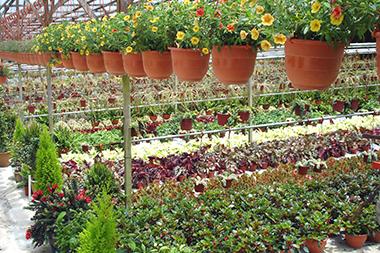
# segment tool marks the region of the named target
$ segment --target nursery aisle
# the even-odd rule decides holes
[[[25,239],[25,232],[30,223],[30,218],[32,213],[24,208],[28,203],[28,199],[24,196],[22,191],[16,187],[15,181],[10,179],[13,175],[12,170],[9,166],[8,168],[0,168],[0,253],[16,253],[33,252],[37,253],[50,252],[42,248],[34,249],[30,242]]]

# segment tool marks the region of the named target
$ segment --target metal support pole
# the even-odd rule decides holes
[[[124,140],[124,164],[125,178],[124,182],[125,186],[126,204],[127,207],[131,205],[132,199],[132,149],[131,126],[131,101],[130,97],[131,93],[131,84],[130,79],[128,75],[124,75],[122,78],[123,94],[123,103],[124,125],[123,123],[124,128],[124,132],[123,136]]]
[[[47,79],[47,90],[48,110],[48,114],[49,130],[52,135],[53,133],[53,112],[52,93],[52,82],[51,80],[52,70],[51,66],[48,65],[46,69]]]
[[[175,94],[176,100],[179,101],[178,98],[179,98],[178,93],[178,89],[179,81],[177,76],[175,76],[174,90]],[[175,113],[177,113],[178,109],[178,103],[176,103],[175,106],[174,111],[175,109]]]
[[[23,93],[22,76],[22,71],[21,66],[22,65],[18,64],[18,79],[19,95],[19,99],[20,103],[19,110],[19,115],[22,122],[24,120],[22,107],[23,101]]]
[[[251,109],[253,105],[253,93],[252,95],[253,89],[253,80],[251,77],[248,81],[247,85],[248,101],[248,105]],[[249,129],[248,132],[248,139],[249,143],[252,143],[253,141],[253,129]],[[249,125],[252,125],[252,116],[248,119]]]

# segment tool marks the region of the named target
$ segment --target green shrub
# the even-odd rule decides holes
[[[79,236],[79,243],[80,245],[77,252],[80,253],[109,253],[116,252],[115,248],[117,240],[116,223],[116,216],[114,212],[114,208],[109,195],[108,196],[104,190],[101,195],[97,199],[97,203],[93,206],[93,210],[96,214],[90,218],[90,219],[86,226],[86,228]]]
[[[11,110],[7,108],[0,102],[0,152],[7,152],[12,141],[12,136],[14,129],[15,124],[16,116]]]
[[[63,182],[62,173],[56,150],[56,148],[48,131],[45,127],[40,136],[39,147],[36,156],[36,173],[35,178],[37,182],[37,189],[43,190],[46,194],[48,191],[48,187],[57,184],[59,189],[61,189]]]
[[[105,190],[107,194],[112,195],[118,194],[119,188],[116,183],[116,181],[112,172],[110,169],[108,169],[106,165],[101,163],[95,163],[92,168],[88,170],[85,176],[85,187],[90,195],[90,196],[94,197],[101,193],[104,189]]]

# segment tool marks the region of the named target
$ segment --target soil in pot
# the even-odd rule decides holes
[[[10,164],[10,153],[8,152],[0,152],[0,167],[8,167]]]
[[[209,65],[210,55],[211,54],[203,55],[200,50],[176,48],[170,48],[171,55],[172,61],[173,71],[180,81],[188,81],[192,82],[201,81],[207,73]]]
[[[308,248],[310,253],[320,253],[324,252],[325,246],[326,248],[327,240],[328,239],[326,239],[322,241],[312,240],[306,240],[305,243],[306,247]]]
[[[117,119],[115,119],[111,121],[113,123],[111,124],[115,126],[118,125],[119,121],[118,119]]]
[[[76,52],[71,52],[71,57],[73,64],[74,68],[79,71],[87,71],[89,70],[87,65],[86,56],[84,55],[80,55],[80,53]]]
[[[288,39],[285,45],[285,63],[287,75],[292,84],[293,87],[305,90],[315,90],[313,89],[321,90],[329,88],[336,80],[340,69],[344,54],[344,44],[334,45],[330,45],[326,42],[313,40]]]
[[[193,128],[192,123],[192,119],[182,119],[180,124],[181,130],[188,131],[189,131]]]
[[[120,52],[116,52],[102,51],[105,68],[108,73],[115,75],[121,75],[125,74],[125,70],[124,70],[122,54]]]
[[[132,77],[144,77],[147,75],[146,74],[143,67],[143,63],[142,54],[140,53],[133,53],[131,54],[123,54],[122,57],[124,69],[127,74]]]
[[[156,115],[149,115],[150,120],[152,121],[156,121],[158,118],[158,116]]]
[[[250,47],[244,46],[224,46],[220,47],[214,46],[212,50],[212,68],[215,75],[219,81],[225,84],[246,84],[253,73],[255,65],[256,60],[257,52]]]
[[[142,53],[144,70],[148,77],[153,79],[157,79],[160,80],[169,78],[173,72],[171,55],[169,51],[162,52],[156,51],[145,51],[143,52]]]
[[[346,244],[350,247],[355,249],[359,249],[363,247],[365,242],[366,241],[368,236],[366,235],[350,235],[346,234],[345,236]]]
[[[219,125],[222,126],[226,125],[230,116],[229,114],[224,114],[218,113],[217,116],[217,120]]]
[[[163,114],[162,116],[164,120],[169,120],[171,116],[170,114]]]
[[[91,54],[87,56],[86,57],[86,62],[90,72],[95,73],[102,73],[106,72],[105,66],[104,64],[103,55],[99,53],[100,54]]]

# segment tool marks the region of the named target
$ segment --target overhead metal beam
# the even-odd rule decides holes
[[[84,10],[87,15],[92,19],[96,18],[96,17],[88,4],[85,0],[78,0],[78,2],[80,5]]]

